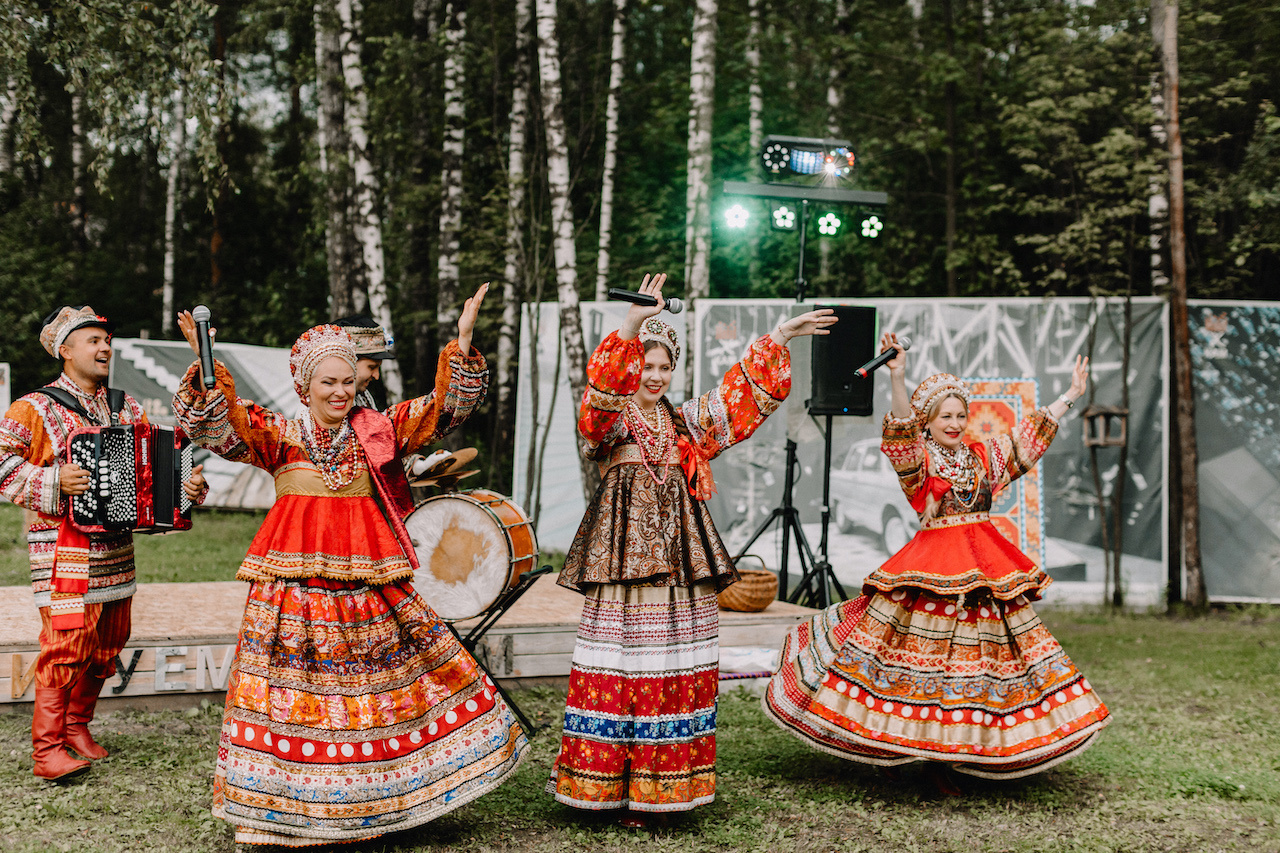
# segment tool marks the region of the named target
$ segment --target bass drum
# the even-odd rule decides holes
[[[420,565],[414,579],[415,588],[442,621],[455,622],[481,615],[494,605],[506,590],[516,585],[522,573],[537,566],[538,547],[531,521],[517,505],[503,495],[482,488],[468,491],[434,496],[420,502],[404,520]]]

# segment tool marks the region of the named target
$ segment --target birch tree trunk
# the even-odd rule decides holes
[[[373,319],[390,333],[393,329],[385,272],[381,222],[367,130],[368,106],[361,62],[361,40],[358,33],[353,0],[338,0],[337,5],[341,26],[339,38],[343,71],[347,92],[346,126],[349,134],[356,210],[355,233],[361,246],[368,289],[368,308]],[[397,359],[385,359],[381,365],[381,378],[388,392],[389,402],[399,401],[403,395],[403,384]]]
[[[1176,451],[1180,470],[1181,514],[1175,521],[1182,532],[1182,558],[1186,573],[1186,600],[1194,608],[1203,611],[1208,605],[1201,555],[1199,529],[1198,460],[1187,296],[1184,215],[1183,155],[1180,129],[1177,22],[1178,0],[1151,0],[1151,22],[1154,38],[1161,57],[1164,75],[1165,111],[1169,158],[1170,266],[1170,320],[1172,328],[1176,405]]]
[[[569,193],[571,177],[562,104],[560,64],[556,31],[556,0],[535,0],[538,43],[538,58],[542,116],[546,141],[548,184],[552,220],[553,250],[560,315],[560,332],[565,351],[569,382],[576,402],[582,399],[586,389],[586,358],[577,285],[575,236]],[[590,503],[599,481],[596,466],[581,453],[579,457],[585,498]]]
[[[711,137],[714,105],[717,10],[717,0],[696,0],[693,20],[690,74],[690,104],[686,204],[686,251],[685,276],[686,294],[690,310],[694,310],[698,299],[709,295],[710,227],[710,185],[712,161]],[[686,393],[693,394],[695,377],[691,346],[687,347],[686,366]],[[695,325],[689,322],[687,336],[692,334]]]
[[[1151,295],[1163,295],[1170,284],[1165,262],[1165,234],[1168,227],[1169,203],[1164,181],[1160,175],[1153,173],[1149,180],[1148,193],[1148,211]],[[1150,82],[1151,94],[1150,99],[1155,120],[1150,129],[1152,136],[1161,148],[1167,148],[1168,138],[1165,127],[1166,120],[1162,79],[1160,74],[1153,74]]]
[[[172,337],[175,330],[174,294],[174,271],[176,251],[176,226],[177,196],[180,176],[181,162],[185,147],[185,93],[180,87],[176,92],[173,108],[173,127],[170,164],[167,171],[164,231],[164,241],[161,332],[164,337]]]
[[[527,183],[525,160],[528,111],[528,89],[530,74],[530,44],[531,0],[515,0],[515,61],[513,72],[508,154],[507,240],[502,288],[502,311],[496,350],[495,371],[496,395],[493,448],[511,447],[514,432],[515,357],[522,296],[526,289],[528,262],[524,246],[525,221],[524,209]],[[497,470],[490,470],[491,482],[505,482]],[[490,454],[496,461],[498,454]]]
[[[606,299],[613,209],[614,181],[617,157],[619,111],[619,98],[624,71],[626,0],[614,0],[613,14],[610,76],[606,107],[606,123],[602,183],[600,202],[600,216],[595,298],[599,301]]]
[[[462,0],[445,5],[444,54],[443,72],[444,134],[441,149],[441,210],[439,220],[437,315],[438,341],[446,341],[452,339],[460,311],[458,304],[460,235],[462,216],[462,188],[466,109],[463,89],[465,84],[464,44],[466,11]]]
[[[73,181],[73,194],[71,210],[73,234],[77,252],[80,258],[77,263],[78,271],[87,248],[86,183],[86,158],[84,138],[84,109],[83,96],[77,92],[72,95],[71,104],[72,125],[71,130],[71,157]]]
[[[367,304],[367,289],[351,222],[350,161],[349,140],[345,125],[345,90],[338,34],[339,26],[332,0],[318,0],[314,6],[314,16],[317,80],[317,143],[325,196],[326,214],[325,242],[329,285],[329,307],[332,317],[341,317],[364,311]]]
[[[8,77],[4,92],[0,97],[0,175],[7,175],[11,173],[14,165],[12,149],[9,142],[10,131],[13,126],[16,115],[18,94],[16,76],[12,74]]]

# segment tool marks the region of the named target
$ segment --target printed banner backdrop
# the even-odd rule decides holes
[[[0,362],[0,412],[7,411],[11,403],[11,373],[9,363]]]
[[[139,401],[153,422],[173,425],[172,399],[182,377],[194,359],[186,341],[115,338],[110,379],[112,386],[123,390]],[[237,395],[290,417],[295,417],[301,404],[293,388],[288,363],[289,349],[220,342],[215,345],[215,357],[226,364],[235,380]],[[196,450],[195,463],[205,465],[204,473],[211,486],[205,505],[251,509],[267,509],[274,503],[274,483],[270,475],[258,468],[224,460],[204,450]]]
[[[907,375],[909,387],[940,370],[998,385],[1016,382],[1016,391],[1005,388],[1000,401],[1018,400],[1016,411],[1052,400],[1068,388],[1075,354],[1092,352],[1095,403],[1116,406],[1122,402],[1123,301],[1010,299],[902,300],[846,301],[878,308],[880,329],[910,332],[913,340]],[[1165,587],[1166,309],[1162,300],[1134,299],[1130,366],[1129,462],[1124,504],[1123,578],[1130,602],[1159,604]],[[794,493],[805,536],[814,551],[819,551],[825,419],[809,417],[804,403],[810,395],[810,341],[800,340],[792,345],[793,387],[787,403],[751,438],[712,462],[719,493],[709,503],[719,531],[735,555],[781,502],[787,437],[798,443],[799,473]],[[559,341],[556,305],[542,304],[526,311],[524,341],[537,345],[538,431],[533,431],[530,358],[521,356],[514,498],[532,514],[536,512],[539,539],[544,548],[567,550],[584,510],[573,434],[578,400],[570,400],[562,365],[549,431],[547,425]],[[918,525],[879,446],[880,420],[890,403],[887,375],[875,376],[875,416],[833,418],[828,553],[837,577],[849,592],[913,534]],[[1017,541],[1057,579],[1046,595],[1050,601],[1101,602],[1105,561],[1094,476],[1079,417],[1083,403],[1067,416],[1039,471],[1041,488],[1032,479],[1002,498],[1024,521],[1033,514],[1040,518],[1041,544],[1037,549],[1029,537],[1034,524],[1018,526]],[[702,392],[718,382],[754,339],[769,332],[779,320],[815,306],[786,300],[700,300],[693,328],[696,386]],[[583,313],[589,349],[621,322],[623,306],[585,303]],[[775,570],[781,565],[781,535],[775,523],[749,548]],[[1099,474],[1108,496],[1118,471],[1118,451],[1104,447],[1098,451]],[[542,488],[530,490],[530,449],[542,454]],[[797,577],[795,543],[789,551],[790,577]],[[674,388],[670,398],[679,403],[684,393]],[[532,321],[542,326],[530,336]]]
[[[1224,602],[1280,601],[1280,303],[1213,302],[1193,300],[1190,304],[1191,347],[1194,373],[1202,556],[1207,591],[1212,600]]]

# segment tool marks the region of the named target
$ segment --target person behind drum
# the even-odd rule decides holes
[[[33,590],[41,621],[32,726],[34,775],[54,781],[85,772],[91,764],[68,755],[65,746],[87,759],[103,759],[109,752],[95,741],[88,730],[101,689],[115,671],[114,661],[131,634],[131,600],[136,588],[133,537],[131,531],[84,535],[65,521],[70,498],[90,489],[90,473],[74,463],[60,463],[70,433],[81,427],[111,425],[113,419],[107,391],[114,324],[88,306],[62,307],[45,318],[39,339],[47,352],[62,363],[62,372],[54,382],[15,401],[0,421],[0,496],[26,508],[27,536]],[[126,395],[114,420],[128,424],[146,423],[147,417],[138,401]],[[195,503],[203,502],[207,489],[201,466],[196,466],[183,488]]]
[[[354,405],[376,409],[380,408],[376,403],[370,386],[373,380],[380,379],[381,361],[394,357],[392,340],[385,329],[367,315],[353,315],[333,320],[334,324],[339,326],[351,336],[356,346],[357,359],[356,394]]]
[[[305,331],[290,351],[290,370],[304,410],[293,420],[238,398],[233,378],[224,365],[215,361],[216,387],[206,391],[193,363],[174,398],[175,411],[194,442],[226,458],[263,468],[274,475],[277,497],[235,576],[250,585],[229,684],[214,781],[213,814],[236,825],[236,843],[297,847],[357,841],[423,824],[495,788],[515,770],[529,742],[494,685],[410,584],[417,559],[403,523],[408,485],[397,455],[437,439],[462,423],[484,397],[487,377],[484,360],[469,344],[484,291],[482,287],[461,312],[458,340],[444,348],[431,394],[397,404],[384,413],[353,405],[357,356],[351,336],[333,324]],[[183,311],[178,322],[194,352],[198,350],[194,321]]]
[[[546,789],[560,802],[586,810],[618,809],[624,826],[643,826],[646,814],[685,811],[715,799],[715,732],[718,685],[718,592],[739,579],[704,502],[715,490],[708,461],[751,435],[789,394],[791,373],[787,343],[792,337],[828,333],[836,318],[829,308],[786,319],[754,343],[714,389],[675,408],[665,396],[681,352],[675,330],[656,316],[665,304],[660,294],[666,275],[645,276],[639,291],[657,297],[656,306],[631,306],[621,328],[602,342],[587,364],[589,386],[581,403],[578,428],[604,476],[569,549],[558,583],[586,596],[573,657],[562,744]]]

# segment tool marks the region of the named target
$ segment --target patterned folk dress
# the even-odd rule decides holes
[[[214,814],[237,825],[236,842],[301,846],[359,840],[420,825],[497,787],[517,767],[528,740],[492,683],[411,586],[412,566],[376,501],[367,461],[354,434],[318,428],[308,410],[292,421],[237,397],[232,377],[216,363],[217,387],[206,393],[194,364],[174,400],[179,420],[195,442],[224,457],[260,467],[274,474],[277,497],[236,576],[250,587],[228,688],[214,783]],[[402,451],[414,451],[458,426],[483,398],[487,375],[481,355],[463,356],[454,342],[441,356],[434,393],[390,407],[387,412]]]
[[[820,750],[863,763],[888,766],[920,760],[947,761],[959,772],[987,778],[1015,778],[1038,772],[1081,752],[1110,721],[1109,712],[1030,605],[1052,579],[998,532],[988,517],[993,493],[1032,468],[1057,433],[1057,423],[1045,408],[1024,417],[1013,433],[970,446],[965,472],[954,475],[960,486],[938,474],[947,464],[925,438],[920,419],[885,419],[882,447],[924,524],[914,539],[864,581],[863,596],[837,604],[788,633],[779,667],[763,699],[767,715]],[[937,507],[931,518],[923,511],[929,502]]]
[[[547,788],[558,801],[577,808],[663,812],[687,810],[714,800],[716,707],[718,691],[718,592],[739,577],[702,501],[711,493],[708,460],[751,435],[787,396],[790,386],[789,353],[766,336],[755,342],[715,389],[684,404],[678,411],[690,435],[672,443],[660,461],[642,456],[636,433],[651,431],[628,406],[640,384],[644,355],[640,340],[623,341],[614,333],[599,346],[588,365],[589,386],[581,407],[579,429],[601,467],[604,480],[589,506],[565,561],[558,583],[586,595],[573,657],[562,745]],[[677,414],[663,398],[667,416]]]

